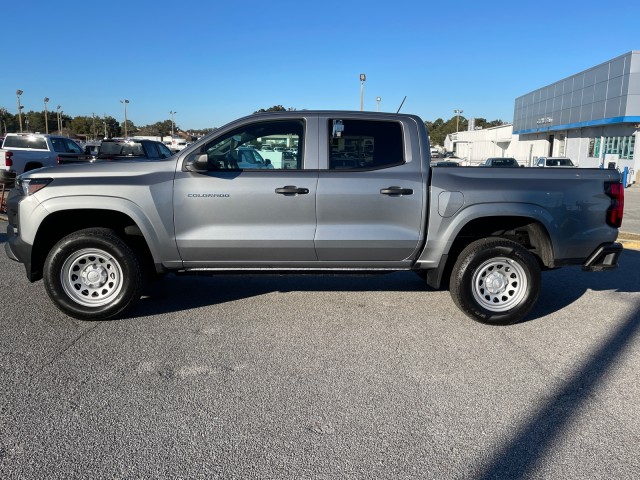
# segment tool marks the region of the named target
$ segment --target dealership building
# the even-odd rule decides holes
[[[486,129],[461,132],[449,135],[445,143],[445,148],[468,160],[469,164],[476,164],[491,156],[513,157],[523,164],[531,166],[540,156],[559,156],[571,158],[579,167],[588,168],[596,167],[628,169],[628,183],[634,183],[640,164],[640,155],[635,154],[640,135],[640,51],[632,51],[601,64],[516,98],[515,102],[513,124]]]

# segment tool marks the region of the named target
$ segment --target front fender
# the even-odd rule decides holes
[[[150,211],[127,199],[120,197],[91,196],[83,195],[81,196],[65,196],[48,198],[27,211],[28,216],[23,216],[23,211],[28,209],[28,202],[21,202],[21,218],[29,218],[28,224],[21,226],[21,235],[24,241],[33,244],[40,225],[50,215],[62,212],[71,212],[78,209],[120,213],[130,218],[140,230],[145,239],[155,263],[161,263],[167,266],[174,266],[181,267],[182,263],[180,258],[175,240],[172,211],[164,212],[156,208]]]

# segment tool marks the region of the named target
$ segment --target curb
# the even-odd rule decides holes
[[[623,232],[619,232],[618,236],[617,241],[622,244],[625,249],[640,250],[640,234]]]

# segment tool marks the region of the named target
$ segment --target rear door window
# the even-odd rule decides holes
[[[390,121],[354,120],[330,119],[328,132],[332,135],[329,139],[329,170],[352,170],[377,169],[400,165],[404,163],[404,145],[401,123]]]

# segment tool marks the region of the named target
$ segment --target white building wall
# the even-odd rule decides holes
[[[461,132],[450,134],[445,141],[446,151],[452,151],[459,157],[464,159],[466,165],[477,165],[489,157],[513,157],[521,164],[532,167],[539,156],[550,156],[549,132],[518,135],[512,134],[512,124],[487,129]],[[640,165],[640,130],[636,130],[636,148],[635,159],[621,159],[608,155],[606,159],[588,156],[590,139],[617,136],[627,136],[631,134],[628,124],[608,125],[553,132],[554,138],[552,156],[565,156],[571,158],[575,164],[581,168],[598,168],[602,165],[606,168],[611,161],[622,171],[626,166],[629,170],[629,183],[635,182]]]
[[[512,134],[512,125],[505,125],[481,130],[467,131],[449,135],[445,141],[445,148],[449,151],[453,151],[458,156],[467,160],[468,164],[474,165],[482,162],[488,157],[513,157],[520,163],[526,165],[532,165],[535,158],[548,155],[549,143],[545,134],[535,134],[527,135],[525,140],[516,135]]]

